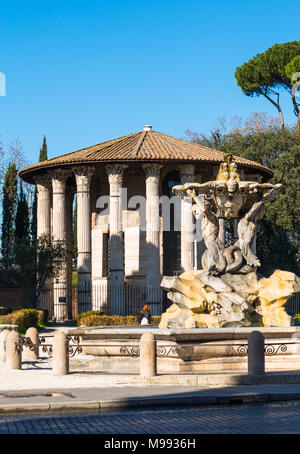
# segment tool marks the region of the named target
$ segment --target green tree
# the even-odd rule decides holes
[[[15,241],[23,241],[29,245],[30,240],[29,231],[29,212],[28,205],[23,189],[23,185],[20,181],[19,188],[19,193],[17,205],[15,224]]]
[[[66,256],[65,248],[61,242],[54,241],[49,235],[43,235],[37,239],[35,243],[20,240],[15,242],[13,249],[13,254],[15,259],[14,263],[10,263],[8,267],[0,267],[0,286],[4,287],[8,286],[25,288],[31,290],[36,298],[44,288],[47,279],[57,277],[61,269],[62,264]]]
[[[3,220],[2,224],[1,241],[2,264],[6,269],[13,261],[13,249],[15,238],[15,222],[17,203],[17,172],[15,163],[10,163],[5,176],[3,188],[3,193],[2,216]]]
[[[257,55],[236,69],[235,74],[236,80],[238,85],[247,96],[263,96],[275,106],[279,114],[282,128],[284,128],[284,120],[282,110],[280,106],[279,94],[278,89],[282,88],[287,89],[291,94],[292,88],[292,84],[291,80],[286,73],[286,65],[290,63],[294,57],[300,55],[300,41],[294,41],[280,44],[276,44],[262,53]],[[294,113],[298,116],[298,110]]]
[[[300,250],[299,215],[300,199],[300,138],[295,129],[291,128],[280,129],[274,121],[269,121],[265,116],[257,114],[248,119],[241,127],[223,131],[220,149],[225,152],[240,156],[260,163],[272,169],[274,173],[270,183],[283,183],[283,191],[274,202],[266,205],[265,218],[259,223],[257,235],[257,252],[262,264],[260,271],[263,275],[268,275],[276,268],[292,271],[299,275],[300,265],[297,261],[297,254]],[[203,136],[192,133],[193,140],[199,143],[209,143],[211,139],[209,135],[205,142]]]
[[[31,218],[31,225],[30,229],[31,233],[31,238],[34,243],[37,233],[37,189],[35,188],[34,196],[33,200]],[[48,159],[47,148],[46,137],[44,134],[42,148],[40,148],[39,159],[39,163]]]

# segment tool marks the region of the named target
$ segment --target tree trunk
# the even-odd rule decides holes
[[[295,95],[292,91],[292,103],[293,101],[294,112],[297,117],[297,133],[300,134],[300,113],[299,104],[297,104]]]
[[[284,120],[281,108],[278,106],[279,115],[280,115],[281,128],[283,131],[285,127],[284,123]]]
[[[280,118],[281,125],[281,129],[284,130],[285,124],[284,126],[284,121],[283,114],[281,108],[279,104],[279,95],[278,98],[278,102],[275,102],[271,97],[267,95],[267,91],[261,91],[261,92],[265,98],[271,102],[276,108],[278,111]]]

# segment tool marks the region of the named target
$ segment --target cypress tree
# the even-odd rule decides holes
[[[29,212],[28,205],[23,189],[22,183],[20,183],[20,188],[17,206],[15,224],[15,237],[16,241],[21,241],[24,243],[29,245],[30,240],[29,235]]]
[[[13,249],[15,241],[15,223],[17,200],[17,172],[15,163],[10,163],[7,171],[5,176],[3,188],[3,208],[2,213],[3,219],[1,235],[1,243],[2,263],[5,268],[12,264],[13,260]]]
[[[34,197],[32,206],[31,227],[30,229],[31,233],[31,238],[33,242],[35,241],[37,233],[37,190],[35,189]],[[39,159],[39,163],[48,159],[47,152],[46,136],[44,134],[42,147],[40,150]]]
[[[39,162],[40,162],[44,161],[48,159],[47,152],[46,136],[44,134],[43,140],[43,144],[41,150],[40,148]]]

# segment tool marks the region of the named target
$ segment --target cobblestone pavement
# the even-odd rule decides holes
[[[0,434],[215,434],[300,434],[300,402],[293,401],[278,403],[244,405],[193,407],[158,408],[149,410],[132,410],[94,414],[43,416],[25,416],[0,418]]]

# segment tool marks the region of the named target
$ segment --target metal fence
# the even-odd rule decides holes
[[[41,293],[37,301],[38,308],[48,310],[50,320],[52,317],[75,319],[79,313],[95,310],[101,311],[104,315],[137,315],[145,304],[149,302],[152,315],[159,315],[166,310],[169,305],[166,299],[165,293],[159,286],[148,287],[140,284],[124,282],[124,285],[116,284],[106,281],[95,283],[85,282],[78,287],[66,288],[54,288],[48,289]]]
[[[157,286],[150,288],[138,283],[125,282],[124,285],[116,284],[106,281],[91,284],[87,282],[78,289],[78,287],[67,287],[58,289],[54,288],[50,288],[40,293],[37,299],[32,293],[24,289],[0,289],[0,307],[8,307],[13,310],[24,308],[36,307],[40,309],[47,309],[50,319],[60,314],[66,319],[76,319],[78,313],[94,310],[102,311],[106,315],[137,315],[146,302],[150,302],[151,310],[152,315],[159,315],[164,312],[171,303],[167,298],[166,292]],[[290,298],[286,304],[287,311],[291,314],[300,314],[300,291]]]
[[[287,301],[286,305],[286,309],[290,312],[296,314],[300,314],[300,292],[299,292],[295,294]]]
[[[27,290],[29,289],[13,288],[0,288],[0,307],[5,307],[10,309],[15,310],[34,307],[35,301],[35,296],[32,291]]]

